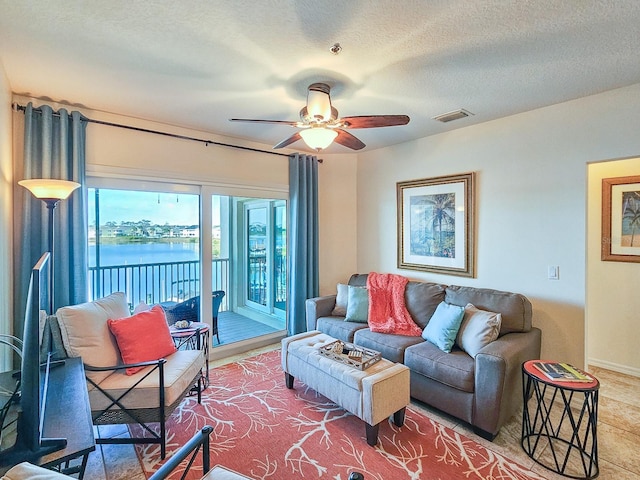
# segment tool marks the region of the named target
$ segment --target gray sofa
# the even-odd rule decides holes
[[[498,338],[484,347],[474,358],[456,346],[448,354],[423,338],[371,332],[366,323],[344,321],[344,317],[332,316],[336,294],[306,300],[307,330],[319,330],[335,338],[381,352],[384,358],[404,364],[410,368],[411,396],[470,424],[476,433],[492,441],[501,427],[522,405],[521,366],[523,362],[540,357],[541,343],[541,330],[532,326],[532,305],[522,294],[479,288],[410,281],[405,288],[405,304],[414,321],[424,330],[440,301],[464,307],[468,302],[480,309],[502,314],[502,322]],[[367,274],[354,274],[349,281],[349,285],[366,286]]]

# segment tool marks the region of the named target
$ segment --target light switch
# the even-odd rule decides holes
[[[558,280],[559,278],[559,266],[548,266],[548,279],[553,280]]]

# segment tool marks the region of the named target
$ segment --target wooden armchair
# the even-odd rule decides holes
[[[138,437],[120,438],[97,438],[96,443],[103,444],[141,443],[159,444],[161,459],[166,457],[166,436],[165,421],[190,390],[195,389],[201,402],[202,375],[205,359],[203,351],[193,350],[176,350],[169,336],[171,347],[167,354],[156,360],[126,361],[136,355],[135,344],[123,346],[120,331],[116,329],[117,339],[111,332],[108,320],[125,319],[137,322],[138,317],[130,317],[124,293],[115,293],[107,297],[92,302],[58,309],[56,315],[65,349],[69,357],[82,357],[85,369],[91,412],[94,425],[120,424],[140,424],[144,435]],[[155,342],[162,333],[155,325],[137,332],[136,337],[145,346]],[[160,313],[168,334],[164,313]],[[155,428],[149,423],[158,423],[159,429]]]

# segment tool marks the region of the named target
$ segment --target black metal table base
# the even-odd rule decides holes
[[[540,465],[563,476],[578,479],[593,479],[599,475],[597,433],[598,384],[592,388],[580,388],[579,383],[573,387],[544,381],[527,372],[523,365],[523,394],[524,402],[521,444],[527,455]]]

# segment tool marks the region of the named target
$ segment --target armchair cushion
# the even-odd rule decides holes
[[[120,357],[116,342],[107,325],[107,320],[111,318],[122,318],[130,315],[125,295],[120,291],[98,300],[81,304],[59,308],[56,313],[65,349],[70,357],[82,357],[85,362],[97,367],[105,367],[117,365],[120,361]],[[110,372],[87,372],[88,376],[97,383],[110,374]]]
[[[128,317],[117,319],[108,319],[107,323],[111,332],[115,336],[122,359],[125,364],[130,364],[160,359],[175,352],[176,348],[171,337],[163,308],[157,305],[147,311],[144,311]],[[126,369],[126,375],[132,375],[145,367],[130,367]]]
[[[120,401],[126,409],[138,409],[159,408],[158,400],[159,374],[153,372],[136,385],[153,367],[146,367],[132,375],[126,375],[121,369],[112,373],[100,383],[99,387],[115,397],[121,396],[130,388],[135,385],[137,386]],[[175,403],[180,397],[193,383],[193,379],[197,377],[204,364],[204,356],[202,351],[194,350],[180,350],[167,357],[164,367],[165,407]],[[97,411],[108,407],[111,402],[100,390],[91,386],[88,393],[92,411]]]
[[[0,478],[0,480],[59,480],[69,479],[73,478],[57,472],[26,462],[22,462],[14,466],[6,472],[6,474]]]
[[[243,480],[245,479],[250,480],[249,478],[243,475],[222,466],[217,465],[209,471],[201,480]]]

